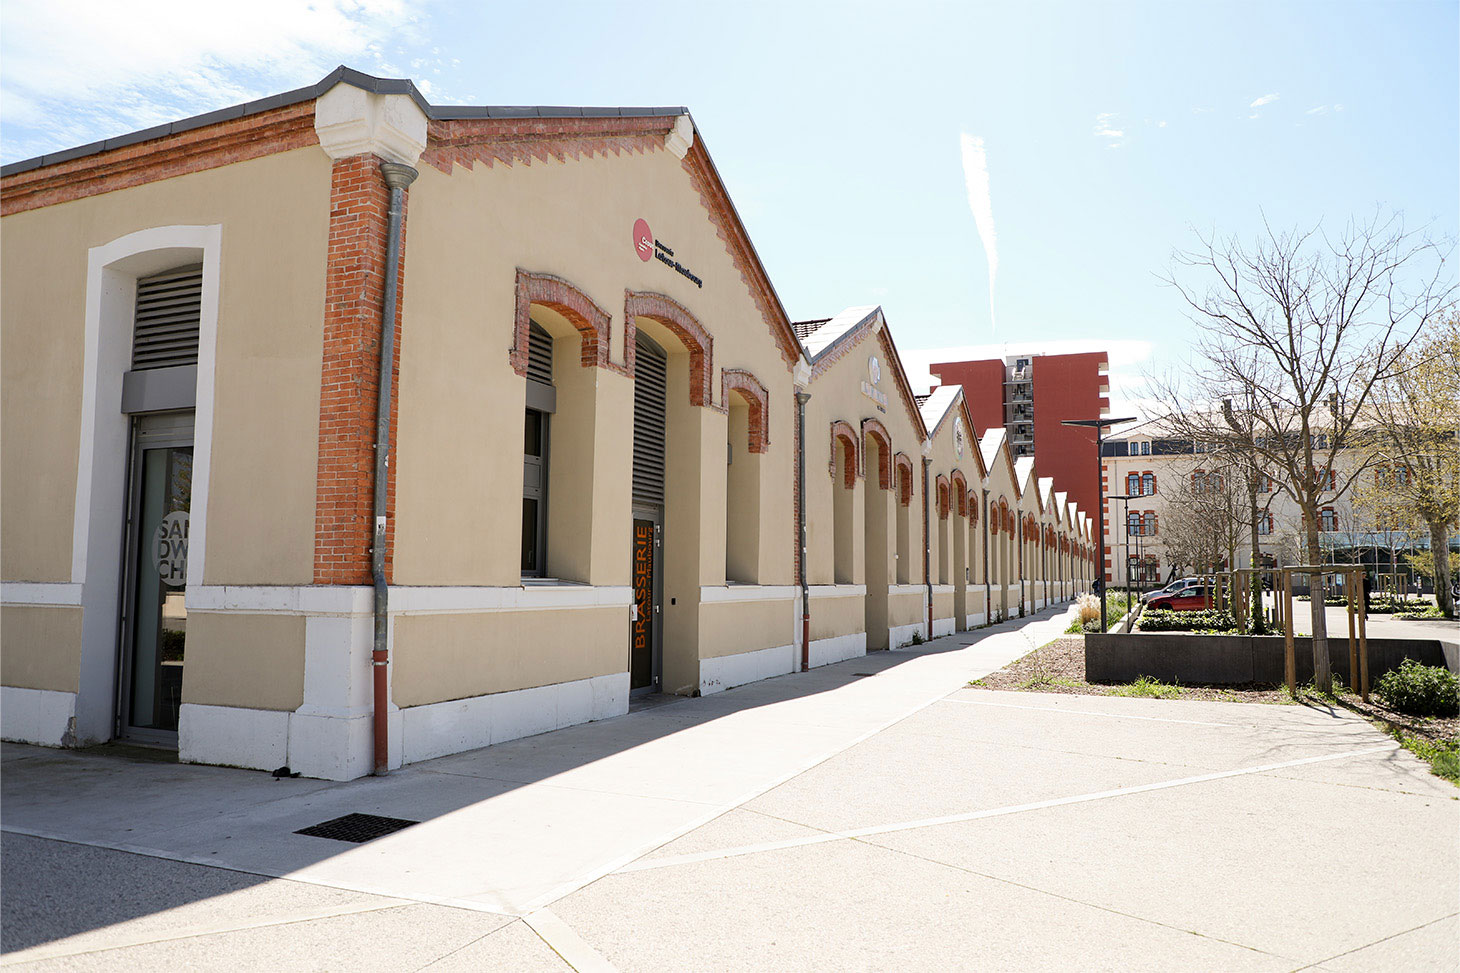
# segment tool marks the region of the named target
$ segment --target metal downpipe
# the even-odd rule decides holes
[[[930,571],[930,500],[929,495],[930,479],[929,475],[930,459],[925,456],[922,460],[923,484],[923,562],[927,602],[927,639],[931,642],[933,622],[933,589]]]
[[[807,578],[807,540],[805,494],[805,452],[806,446],[805,423],[805,407],[811,396],[806,391],[796,391],[798,441],[796,475],[797,481],[797,524],[799,555],[799,581],[802,605],[802,639],[800,668],[802,672],[809,670],[809,638],[810,626],[809,593]]]
[[[372,545],[373,621],[372,673],[373,677],[373,773],[378,776],[388,774],[388,588],[385,571],[387,538],[387,511],[389,463],[391,445],[390,422],[393,403],[393,372],[396,354],[395,335],[397,322],[398,278],[404,190],[417,178],[418,170],[403,164],[384,161],[379,168],[389,191],[388,228],[381,327],[373,493],[373,541]]]
[[[985,626],[992,624],[991,587],[989,556],[989,538],[991,526],[989,518],[991,514],[989,503],[989,493],[988,489],[982,489],[983,523],[982,539],[983,555],[983,565],[985,596],[984,604],[985,608]]]

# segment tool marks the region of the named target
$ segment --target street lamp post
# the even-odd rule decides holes
[[[1124,541],[1125,555],[1125,586],[1127,597],[1127,606],[1130,606],[1131,574],[1130,536],[1132,536],[1128,509],[1128,500],[1140,497],[1136,495],[1112,495],[1110,499],[1123,501]]]
[[[1105,632],[1108,626],[1105,593],[1104,562],[1105,544],[1104,538],[1103,491],[1103,477],[1101,467],[1103,459],[1103,429],[1116,425],[1136,421],[1136,417],[1124,417],[1115,419],[1088,419],[1062,420],[1061,425],[1086,427],[1095,429],[1095,442],[1097,454],[1097,542],[1098,546],[1097,569],[1097,591],[1100,599],[1101,621],[1101,633]]]

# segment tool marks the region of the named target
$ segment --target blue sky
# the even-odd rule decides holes
[[[1140,367],[1180,360],[1189,328],[1173,293],[1158,281],[1195,228],[1252,239],[1265,216],[1277,226],[1342,222],[1385,205],[1446,238],[1458,233],[1457,162],[1460,158],[1460,23],[1455,2],[848,4],[464,3],[339,0],[198,4],[181,0],[53,3],[10,0],[0,9],[0,156],[8,162],[310,83],[338,63],[422,82],[432,101],[480,104],[681,104],[689,106],[791,316],[825,316],[853,304],[881,303],[912,369],[951,348],[1008,344],[1009,350],[1110,347],[1117,399],[1130,394]],[[966,183],[964,137],[981,140],[988,193]],[[996,235],[997,279],[991,306],[989,254],[972,211],[979,207]]]

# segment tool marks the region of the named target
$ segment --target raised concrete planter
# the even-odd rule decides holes
[[[1282,636],[1199,635],[1175,633],[1148,633],[1140,634],[1090,634],[1085,636],[1086,679],[1091,682],[1120,683],[1133,681],[1143,675],[1166,682],[1212,684],[1279,683],[1284,680],[1284,640]],[[1447,666],[1447,659],[1439,640],[1401,639],[1368,639],[1371,685],[1408,657],[1431,666]],[[1347,636],[1329,639],[1330,662],[1333,672],[1351,686]],[[1297,679],[1300,684],[1313,679],[1313,660],[1311,638],[1296,638],[1295,647]]]

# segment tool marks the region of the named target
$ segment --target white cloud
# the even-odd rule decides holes
[[[985,147],[983,138],[962,133],[960,142],[962,163],[969,206],[986,256],[989,284],[990,318],[991,328],[995,327],[994,304],[994,294],[998,265],[997,235],[992,210],[990,184]]]
[[[1151,403],[1138,395],[1146,381],[1140,369],[1151,359],[1155,346],[1153,342],[1139,339],[1072,339],[961,346],[927,349],[899,350],[910,384],[917,393],[927,392],[935,380],[928,368],[933,362],[1002,359],[1012,354],[1073,354],[1104,351],[1108,354],[1111,416],[1135,415],[1146,417],[1154,413]]]
[[[1259,108],[1278,100],[1281,96],[1277,93],[1269,93],[1258,98],[1251,102],[1249,108]]]
[[[17,137],[7,133],[5,155],[10,158],[68,147],[237,103],[315,81],[341,62],[369,71],[382,70],[381,46],[412,35],[419,15],[406,0],[251,0],[247,5],[193,0],[75,0],[61,5],[51,0],[6,0],[0,37],[0,96],[4,99],[6,128],[33,130]]]
[[[1115,128],[1112,124],[1117,117],[1116,113],[1101,113],[1096,115],[1096,123],[1094,127],[1094,134],[1098,137],[1107,139],[1107,146],[1112,149],[1120,147],[1123,143],[1124,135],[1124,130]]]
[[[1326,114],[1328,110],[1328,106],[1324,105],[1319,105],[1306,111],[1305,114],[1310,115],[1319,115]]]
[[[1163,128],[1167,127],[1167,121],[1163,120],[1159,120],[1157,124],[1157,128]]]

